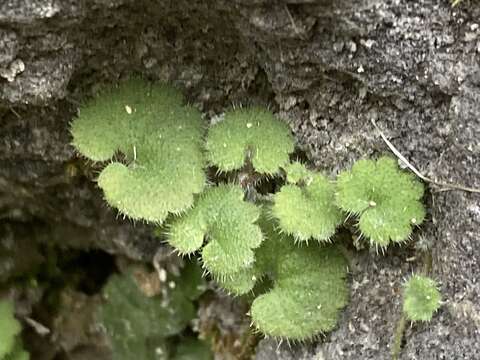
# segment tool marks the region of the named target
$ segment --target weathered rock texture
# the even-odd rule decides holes
[[[210,116],[233,103],[266,102],[290,123],[300,146],[318,168],[335,173],[357,158],[388,151],[371,124],[373,118],[404,156],[431,178],[480,188],[480,4],[469,0],[453,10],[447,0],[336,0],[198,0],[194,1],[140,0],[12,0],[0,2],[0,217],[27,226],[41,223],[51,231],[51,237],[65,246],[94,246],[148,261],[156,244],[145,227],[124,222],[102,204],[101,194],[90,181],[96,172],[78,159],[70,145],[68,126],[80,101],[93,93],[98,86],[136,73],[155,80],[170,81],[182,87],[190,100]],[[401,310],[401,283],[414,270],[421,270],[430,257],[432,275],[441,282],[445,304],[432,323],[408,327],[402,359],[476,359],[480,353],[480,238],[480,195],[431,188],[429,222],[420,230],[421,244],[430,246],[425,255],[414,249],[392,249],[385,256],[361,254],[352,271],[352,299],[337,330],[323,339],[311,356],[318,359],[389,359],[394,329]],[[267,343],[261,343],[257,359],[293,358]]]

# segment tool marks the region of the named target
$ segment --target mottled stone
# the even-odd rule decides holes
[[[284,341],[280,341],[272,339],[264,339],[258,344],[256,353],[255,360],[275,360],[279,359],[284,360],[309,360],[313,358],[314,354],[312,350],[307,346],[292,345]],[[325,360],[318,355],[315,359],[318,360]]]

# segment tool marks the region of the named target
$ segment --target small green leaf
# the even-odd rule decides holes
[[[352,214],[359,216],[359,227],[362,234],[369,238],[373,244],[383,247],[388,246],[390,242],[401,242],[407,240],[412,231],[412,226],[421,224],[425,217],[425,210],[420,200],[423,195],[423,186],[410,174],[400,170],[395,160],[387,157],[382,157],[376,161],[370,160],[360,160],[354,164],[351,170],[342,172],[337,179],[337,203],[340,208]]]
[[[2,359],[13,351],[16,341],[16,336],[20,333],[21,329],[20,323],[16,319],[14,316],[14,309],[13,305],[10,301],[4,300],[0,300],[0,359]]]
[[[244,166],[246,159],[250,160],[253,166],[257,172],[270,175],[277,173],[289,160],[289,155],[294,149],[294,142],[289,128],[285,123],[275,118],[271,112],[262,108],[254,107],[252,108],[241,108],[226,113],[224,120],[212,126],[208,133],[206,144],[208,161],[222,171],[230,171],[239,169]]]
[[[287,176],[287,180],[294,184],[288,184],[282,187],[280,191],[274,195],[274,204],[272,210],[273,215],[279,220],[279,226],[282,231],[289,235],[293,235],[295,239],[302,241],[307,241],[312,238],[322,241],[328,241],[330,237],[334,235],[337,227],[343,220],[342,212],[335,206],[334,185],[319,173],[307,170],[304,166],[298,163],[294,163],[286,167]]]
[[[412,321],[430,321],[433,315],[438,309],[440,307],[441,297],[440,293],[437,288],[437,283],[432,279],[425,276],[417,275],[413,275],[406,283],[404,286],[404,297],[403,310],[408,319]]]
[[[128,217],[158,223],[162,223],[169,213],[180,213],[193,205],[193,195],[203,191],[205,176],[203,171],[204,161],[202,150],[202,141],[203,131],[200,113],[192,107],[184,106],[181,93],[166,85],[152,85],[137,79],[133,79],[107,90],[81,107],[79,115],[72,124],[73,144],[80,153],[94,161],[104,161],[112,159],[118,151],[124,154],[125,164],[115,161],[109,164],[100,174],[98,184],[103,189],[107,202]]]
[[[307,184],[311,182],[313,173],[305,167],[305,165],[297,161],[289,164],[285,166],[285,170],[287,177],[287,182],[291,184],[296,184],[302,182]]]
[[[199,198],[194,208],[190,210],[183,216],[175,221],[171,227],[168,242],[182,254],[189,254],[201,248],[206,236],[209,242],[202,248],[202,258],[205,268],[217,277],[226,277],[236,273],[242,269],[250,267],[254,261],[254,249],[261,245],[263,238],[260,228],[254,224],[259,217],[260,211],[256,206],[243,200],[244,194],[240,187],[232,185],[222,185],[207,189]]]

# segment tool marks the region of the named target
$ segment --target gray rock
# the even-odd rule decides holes
[[[0,48],[3,50],[0,54],[0,67],[3,68],[11,63],[15,58],[17,54],[17,47],[18,45],[17,40],[17,36],[15,32],[7,30],[0,30]]]
[[[8,80],[9,84],[4,84],[0,98],[6,102],[13,104],[40,105],[50,102],[57,99],[63,99],[66,95],[66,89],[73,71],[71,58],[74,54],[62,53],[59,58],[53,59],[40,59],[37,61],[25,63],[20,59],[11,63],[9,68],[2,76]]]
[[[264,339],[258,344],[256,353],[255,360],[275,360],[279,359],[284,360],[308,360],[313,359],[313,354],[312,350],[305,346],[293,345],[290,344],[285,341],[281,342],[273,339]],[[316,360],[323,360],[323,357],[316,356]]]

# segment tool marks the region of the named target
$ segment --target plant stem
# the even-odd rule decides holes
[[[392,360],[398,360],[400,355],[401,350],[401,346],[406,325],[406,318],[404,314],[403,313],[398,321],[395,331],[394,337],[394,341],[392,351]]]

